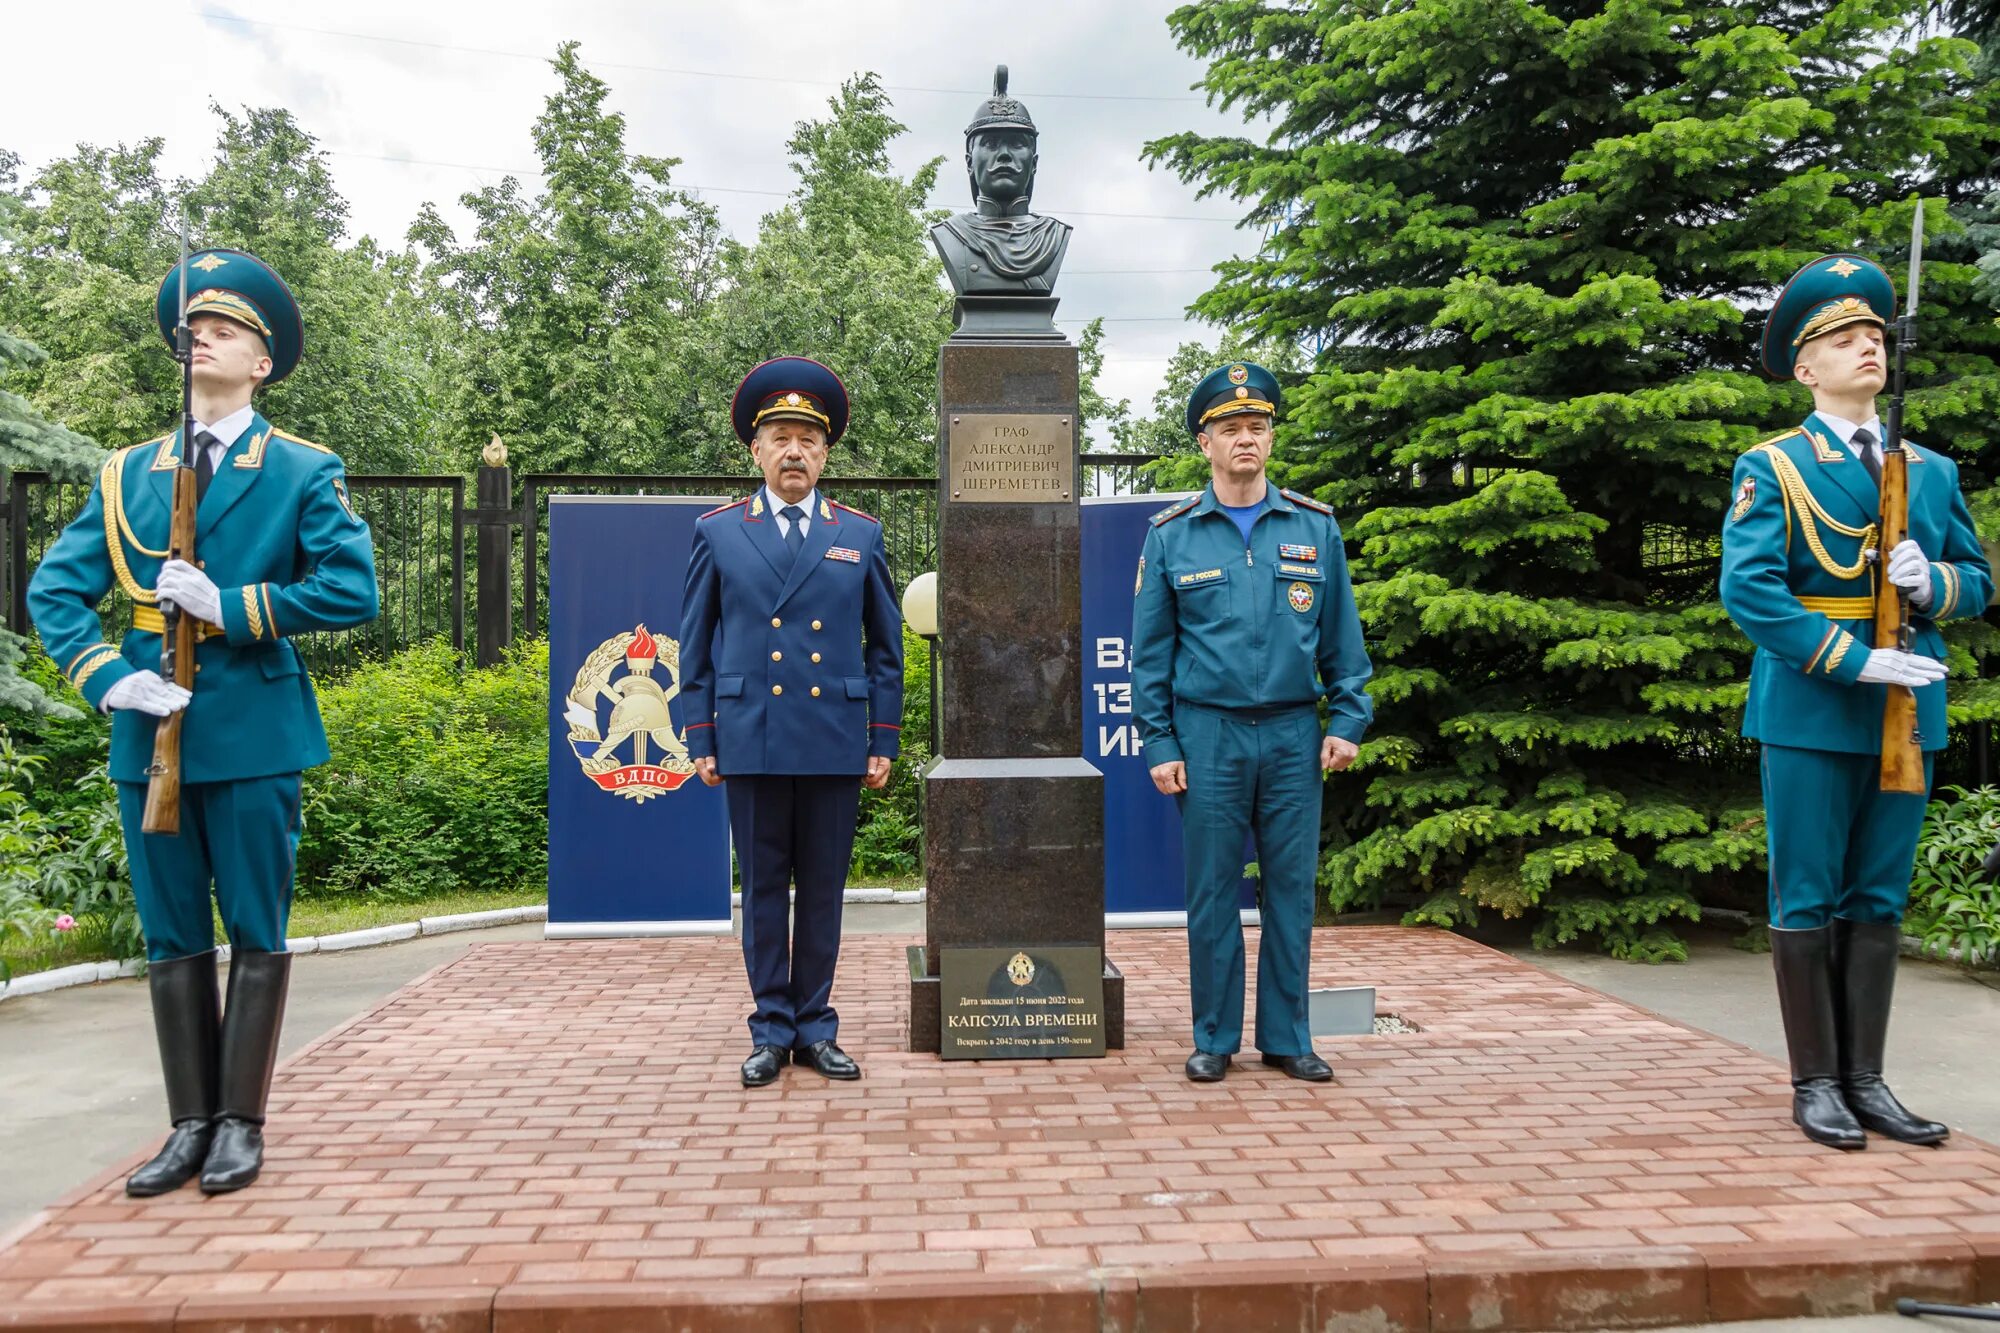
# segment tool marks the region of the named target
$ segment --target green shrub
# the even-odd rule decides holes
[[[931,653],[928,641],[904,628],[904,700],[900,756],[893,768],[888,786],[879,792],[863,790],[851,869],[857,878],[904,878],[920,874],[922,864],[921,771],[929,759]]]
[[[60,953],[84,939],[92,956],[137,957],[144,953],[143,938],[131,889],[113,787],[101,765],[76,782],[52,807],[33,798],[50,766],[45,756],[26,753],[16,745],[7,726],[0,726],[0,980],[12,973],[7,958]]]
[[[436,640],[366,667],[319,690],[333,760],[305,775],[305,830],[299,853],[299,892],[304,895],[366,892],[401,899],[543,881],[547,863],[548,654],[542,640],[519,646],[496,667],[462,671],[451,645]]]
[[[1970,790],[1952,785],[1928,805],[1918,848],[1906,929],[1921,938],[1924,953],[1942,957],[1955,948],[1967,962],[1991,961],[2000,954],[2000,889],[1981,867],[1982,860],[2000,841],[2000,788],[1988,786]]]

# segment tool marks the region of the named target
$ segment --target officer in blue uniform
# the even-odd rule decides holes
[[[705,784],[725,783],[742,889],[742,943],[755,1006],[749,1022],[753,1051],[741,1068],[744,1086],[770,1085],[791,1058],[832,1079],[858,1079],[860,1068],[837,1044],[838,1016],[830,1001],[860,789],[885,787],[899,747],[902,700],[901,620],[878,520],[820,496],[816,482],[849,417],[848,393],[833,371],[807,358],[787,357],[765,362],[743,379],[732,405],[732,422],[764,473],[765,485],[749,497],[706,514],[697,522],[684,593],[682,679],[689,751]]]
[[[110,762],[149,960],[149,984],[174,1130],[160,1153],[127,1180],[127,1193],[143,1197],[176,1189],[197,1174],[209,1194],[237,1190],[255,1179],[262,1162],[262,1127],[288,984],[287,925],[300,820],[301,771],[330,757],[314,692],[290,635],[354,627],[375,618],[378,602],[369,530],[351,510],[341,461],[331,450],[277,430],[251,404],[255,389],[282,379],[301,359],[304,332],[295,298],[277,274],[252,255],[214,249],[190,256],[188,277],[197,515],[194,563],[166,560],[174,478],[188,444],[176,432],[113,453],[83,510],[49,549],[29,584],[28,606],[45,648],[91,705],[113,714]],[[146,834],[141,826],[157,719],[183,709],[181,817],[178,835]],[[163,600],[197,619],[193,693],[159,676]],[[115,583],[134,604],[133,627],[116,647],[105,641],[96,608]],[[226,1008],[219,1006],[210,885],[232,949]],[[178,319],[179,266],[159,286],[155,317],[170,345]]]
[[[1280,396],[1276,379],[1260,365],[1239,362],[1210,372],[1190,397],[1186,421],[1212,467],[1206,491],[1155,516],[1139,564],[1132,642],[1133,708],[1156,787],[1178,799],[1185,853],[1194,1047],[1185,1072],[1193,1082],[1220,1081],[1242,1040],[1245,955],[1237,898],[1246,837],[1254,835],[1263,889],[1255,1039],[1264,1063],[1305,1081],[1328,1081],[1332,1070],[1312,1049],[1307,1016],[1307,982],[1324,774],[1351,764],[1373,712],[1364,688],[1370,674],[1338,524],[1326,504],[1268,484],[1265,473]],[[1323,729],[1316,704],[1323,697],[1329,708]]]
[[[1949,1130],[1903,1109],[1883,1080],[1884,1052],[1903,916],[1926,796],[1880,791],[1879,761],[1887,686],[1914,688],[1928,788],[1934,754],[1947,745],[1942,620],[1980,615],[1992,594],[1992,578],[1950,458],[1907,441],[1909,539],[1877,558],[1883,428],[1874,404],[1886,381],[1885,322],[1895,311],[1892,283],[1877,264],[1856,255],[1827,255],[1804,266],[1783,289],[1763,335],[1762,363],[1769,374],[1808,385],[1816,408],[1802,425],[1751,448],[1734,466],[1733,499],[1723,524],[1722,601],[1756,648],[1742,734],[1759,741],[1768,837],[1770,938],[1794,1089],[1794,1118],[1809,1139],[1844,1150],[1866,1147],[1864,1128],[1906,1142],[1936,1144]],[[1871,648],[1874,592],[1883,574],[1908,593],[1915,633],[1912,652]]]

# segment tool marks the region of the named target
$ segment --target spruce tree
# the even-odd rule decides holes
[[[1592,935],[1620,957],[1681,956],[1669,923],[1724,886],[1761,903],[1762,828],[1752,749],[1735,737],[1751,654],[1716,600],[1717,541],[1735,456],[1810,410],[1803,389],[1761,377],[1754,348],[1776,286],[1816,253],[1861,249],[1899,274],[1915,195],[1927,196],[1932,232],[1950,225],[1942,203],[1976,195],[1996,144],[1993,89],[1972,78],[1970,43],[1910,36],[1921,0],[1851,0],[1743,8],[1710,0],[1470,4],[1457,0],[1334,0],[1287,9],[1254,0],[1184,6],[1169,20],[1182,46],[1206,62],[1210,98],[1271,126],[1266,139],[1178,134],[1147,151],[1203,191],[1238,200],[1269,240],[1196,303],[1199,314],[1248,336],[1328,347],[1288,390],[1278,458],[1285,480],[1334,504],[1349,538],[1375,670],[1376,722],[1353,779],[1341,782],[1321,878],[1336,905],[1402,902],[1413,922],[1468,923],[1483,909],[1534,915],[1540,945]],[[2000,337],[1973,297],[1971,264],[1939,261],[1926,270],[1924,334],[1909,411],[1913,435],[1958,457],[1970,486],[1985,484]],[[1956,685],[1959,718],[2000,710]]]

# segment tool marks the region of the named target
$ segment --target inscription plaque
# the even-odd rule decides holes
[[[1071,416],[1042,414],[952,413],[948,419],[948,499],[968,503],[1062,503],[1072,501],[1077,473],[1076,424]]]
[[[1025,946],[1021,948],[944,948],[940,950],[940,1052],[945,1059],[1030,1059],[1104,1056],[1106,1048],[1102,950],[1081,946]]]

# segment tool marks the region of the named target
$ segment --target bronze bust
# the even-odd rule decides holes
[[[1052,291],[1072,229],[1057,219],[1033,215],[1030,205],[1037,162],[1037,130],[1024,105],[1007,94],[1008,70],[1002,65],[996,69],[993,94],[981,107],[966,131],[966,161],[976,209],[956,215],[932,229],[932,239],[957,295],[1047,297]]]

